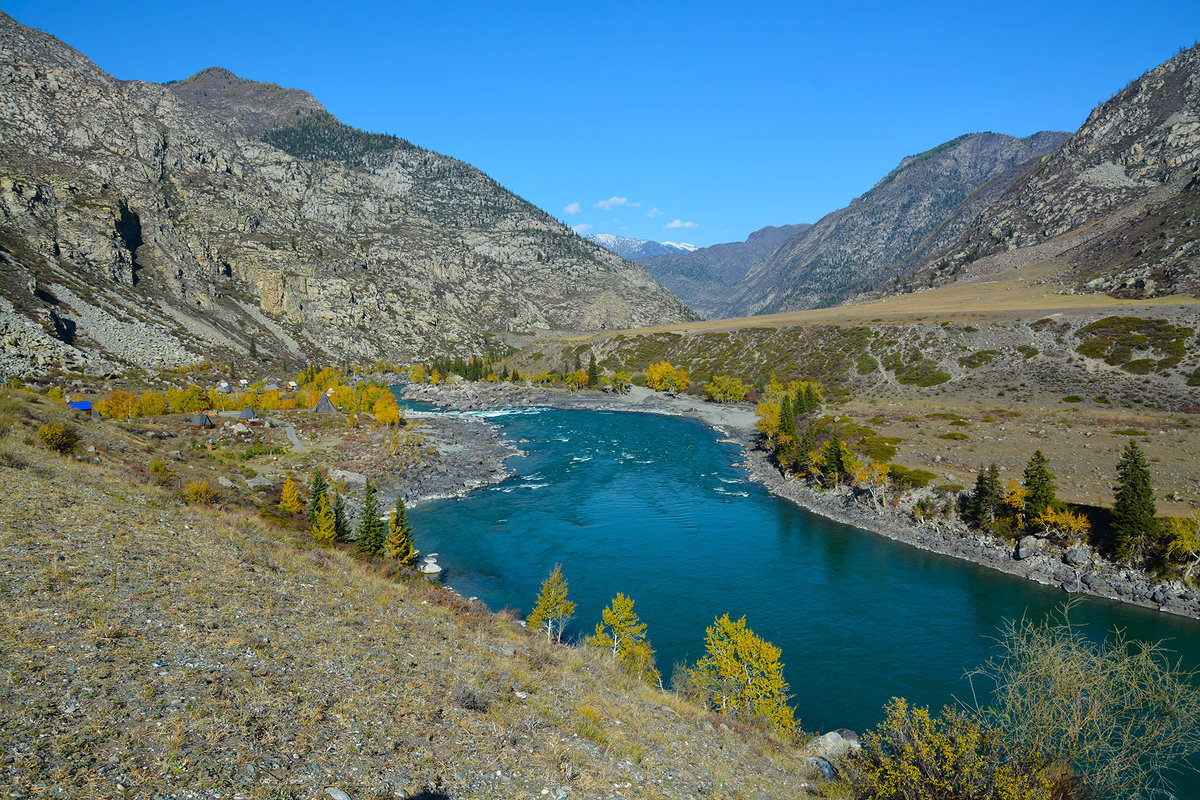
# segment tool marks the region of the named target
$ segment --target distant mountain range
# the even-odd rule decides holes
[[[754,232],[743,242],[725,243],[697,249],[691,252],[656,255],[637,259],[638,263],[646,268],[653,278],[671,290],[694,310],[708,318],[716,317],[725,305],[727,292],[742,280],[751,266],[769,254],[780,244],[791,237],[803,234],[811,226],[807,224],[796,224],[776,227],[768,226]]]
[[[391,136],[368,133],[342,124],[308,93],[245,80],[224,69],[212,68],[170,85],[118,80],[60,41],[0,13],[0,339],[0,373],[20,375],[49,369],[111,371],[255,357],[280,362],[406,359],[482,353],[496,335],[642,326],[692,319],[692,312],[639,267],[582,238],[469,165]]]
[[[698,249],[693,245],[685,243],[665,242],[624,237],[612,234],[586,234],[585,238],[628,260],[634,260],[657,255],[687,253],[692,252]]]

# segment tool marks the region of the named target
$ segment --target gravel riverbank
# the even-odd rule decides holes
[[[1079,593],[1200,619],[1200,593],[1177,582],[1158,582],[1146,574],[1106,560],[1087,548],[1066,549],[1039,539],[1038,551],[1019,560],[1012,544],[974,532],[958,521],[942,521],[937,528],[916,522],[911,515],[912,496],[898,506],[879,510],[851,489],[821,492],[799,481],[786,479],[758,446],[755,415],[749,407],[711,404],[692,397],[671,397],[635,386],[627,396],[590,391],[566,392],[501,384],[461,384],[454,386],[409,386],[405,396],[459,411],[483,411],[532,406],[653,413],[697,418],[743,448],[751,479],[764,485],[770,492],[822,517],[881,535],[898,542],[1060,588],[1067,593]],[[496,444],[479,443],[479,448],[492,448],[501,465],[516,449],[496,433],[495,426],[475,416],[456,417],[482,421]],[[458,475],[474,482],[472,489],[489,481],[470,474],[470,463]],[[470,488],[446,489],[456,495],[465,494]],[[490,464],[485,455],[480,465]]]

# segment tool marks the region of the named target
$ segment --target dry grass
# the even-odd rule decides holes
[[[36,419],[19,421],[0,445],[12,460],[0,460],[0,588],[5,606],[0,636],[0,782],[30,797],[176,796],[269,798],[317,796],[323,786],[339,786],[358,799],[438,790],[457,797],[535,797],[564,788],[581,797],[677,797],[701,792],[718,797],[798,796],[811,777],[793,763],[796,751],[760,732],[716,726],[706,712],[628,678],[614,664],[592,652],[557,646],[418,578],[393,580],[344,551],[318,547],[300,533],[268,527],[251,509],[184,506],[174,492],[130,474],[118,454],[129,460],[137,437],[111,423],[85,423],[81,447],[96,446],[100,464],[59,458],[23,441]],[[462,707],[463,687],[487,703],[487,711]],[[38,417],[65,413],[39,405]]]

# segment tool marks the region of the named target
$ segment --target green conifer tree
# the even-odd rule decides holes
[[[850,455],[839,433],[835,431],[832,439],[827,442],[823,449],[825,464],[822,477],[826,483],[831,482],[836,487],[848,476]]]
[[[415,552],[413,530],[407,518],[405,505],[401,496],[397,496],[396,502],[392,510],[387,527],[387,533],[383,545],[384,555],[388,558],[395,560],[403,566],[411,566],[416,563],[417,556]]]
[[[802,473],[808,469],[810,461],[810,454],[817,450],[817,428],[815,422],[809,421],[801,438],[798,446],[796,458],[796,471]]]
[[[333,507],[334,522],[336,535],[336,541],[345,542],[349,540],[351,531],[347,517],[344,498],[340,494],[335,492]]]
[[[314,474],[309,493],[307,523],[310,528],[314,527],[316,523],[316,515],[319,503],[321,499],[328,500],[327,495],[328,487],[327,483],[322,472],[318,469]]]
[[[593,388],[599,384],[599,372],[594,353],[591,354],[587,374],[587,385],[589,388]]]
[[[532,629],[545,628],[547,636],[561,642],[562,634],[566,624],[575,612],[576,604],[568,599],[568,584],[562,573],[561,564],[556,564],[550,575],[543,583],[533,610],[527,619],[528,626]]]
[[[973,489],[967,500],[964,515],[968,522],[980,528],[990,527],[994,521],[1003,498],[1003,493],[998,466],[993,462],[986,470],[981,466]]]
[[[355,547],[357,552],[372,556],[382,555],[384,541],[386,534],[386,528],[380,517],[376,492],[372,482],[367,480],[360,521],[358,526]]]
[[[1112,522],[1114,553],[1118,560],[1129,564],[1134,558],[1143,556],[1160,531],[1148,464],[1136,441],[1131,440],[1124,450],[1117,466],[1117,485],[1114,489],[1114,502]]]
[[[1040,450],[1037,450],[1030,459],[1024,471],[1025,504],[1024,509],[1025,520],[1032,527],[1036,518],[1055,503],[1055,486],[1053,481],[1054,475],[1050,473],[1047,466],[1048,462]]]
[[[780,412],[780,422],[777,435],[777,459],[781,465],[790,464],[794,459],[796,452],[798,436],[791,396],[786,394],[781,401]]]

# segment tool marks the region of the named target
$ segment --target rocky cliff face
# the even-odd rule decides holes
[[[1200,257],[1195,248],[1200,222],[1197,182],[1200,177],[1200,47],[1192,47],[1135,80],[1113,98],[1093,110],[1085,124],[1061,146],[983,206],[957,236],[944,238],[916,266],[925,272],[920,281],[942,282],[952,274],[962,277],[1056,259],[1067,265],[1066,282],[1076,287],[1127,296],[1148,296],[1200,290]]]
[[[490,334],[641,326],[690,318],[690,311],[641,269],[583,239],[470,166],[393,137],[364,133],[340,124],[306,93],[245,81],[215,68],[170,86],[115,79],[51,36],[26,28],[0,12],[0,298],[0,369],[18,373],[58,367],[111,369],[125,365],[154,368],[255,352],[259,358],[389,358],[401,361],[428,354],[479,352]]]
[[[742,279],[753,265],[790,237],[801,234],[811,226],[807,224],[765,227],[752,233],[745,242],[724,243],[698,249],[690,253],[665,254],[636,259],[657,281],[668,288],[704,317],[712,318],[718,315],[730,289]]]
[[[723,317],[803,309],[835,303],[852,293],[883,282],[900,273],[902,262],[983,186],[1021,173],[1015,167],[1050,152],[1066,138],[1066,134],[1044,132],[1023,139],[992,133],[966,135],[919,155],[907,157],[867,193],[780,244],[772,254],[755,265],[718,308]]]

